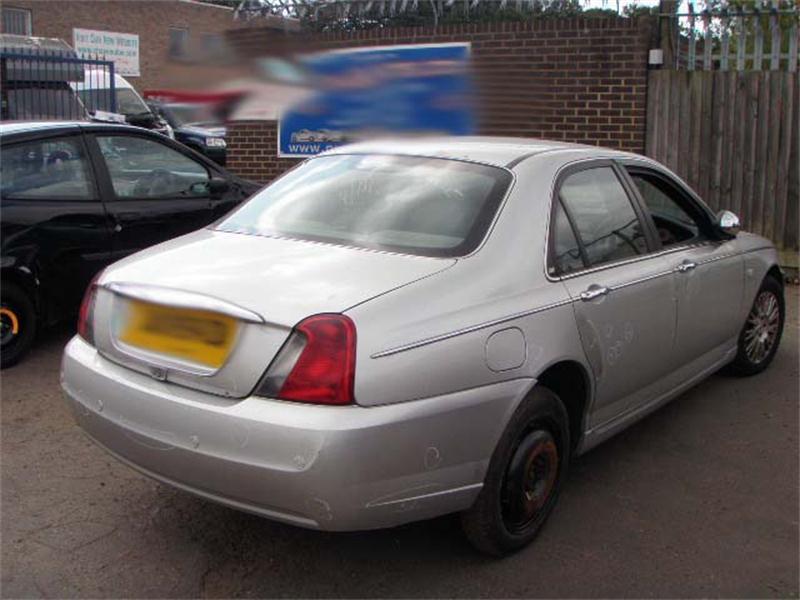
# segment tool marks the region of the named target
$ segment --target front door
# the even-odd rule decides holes
[[[709,212],[697,203],[683,186],[668,174],[641,166],[629,165],[627,170],[657,231],[662,251],[667,251],[676,273],[678,300],[678,311],[676,344],[677,368],[707,355],[711,358],[733,347],[743,322],[744,265],[733,241],[720,240],[715,236]],[[699,361],[698,368],[702,369],[705,361]]]
[[[595,399],[590,426],[599,426],[646,401],[647,388],[667,375],[671,367],[676,318],[675,281],[670,261],[664,257],[650,254],[652,239],[615,165],[593,162],[575,169],[561,178],[554,206],[550,269],[552,275],[560,276],[571,297],[582,343],[596,381]]]
[[[105,182],[110,189],[111,198],[106,204],[112,224],[112,244],[115,259],[155,244],[202,228],[212,220],[209,184],[209,171],[204,165],[163,142],[137,134],[111,133],[93,136],[97,151],[95,155],[102,163],[102,169],[106,175]]]

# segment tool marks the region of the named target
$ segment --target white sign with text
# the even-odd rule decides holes
[[[139,57],[139,35],[123,33],[73,28],[73,45],[76,52],[92,56],[97,55],[102,59],[114,61],[116,73],[125,76],[140,76]]]

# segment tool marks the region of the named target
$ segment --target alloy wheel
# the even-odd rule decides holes
[[[755,365],[759,364],[767,358],[776,341],[780,326],[780,307],[779,300],[773,292],[768,290],[763,290],[759,294],[747,319],[744,335],[744,345],[747,358]]]

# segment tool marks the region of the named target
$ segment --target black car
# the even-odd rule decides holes
[[[73,122],[0,122],[0,194],[2,237],[0,305],[0,357],[3,368],[15,363],[30,348],[38,328],[75,313],[87,284],[104,266],[141,249],[203,227],[220,218],[254,192],[260,186],[233,176],[205,157],[160,134],[132,126]]]
[[[196,121],[199,111],[195,105],[175,103],[170,104],[148,99],[147,103],[152,112],[160,117],[171,126],[176,140],[207,156],[219,164],[224,166],[226,161],[226,129],[223,124],[207,121]]]

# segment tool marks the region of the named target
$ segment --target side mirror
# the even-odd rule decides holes
[[[739,217],[733,212],[726,210],[722,210],[717,215],[717,227],[723,234],[734,237],[738,234],[741,229],[741,223]]]
[[[216,197],[220,196],[229,190],[230,186],[229,181],[223,178],[217,177],[212,177],[208,182],[208,191],[212,197]]]

